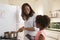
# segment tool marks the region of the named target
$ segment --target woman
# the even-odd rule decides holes
[[[24,40],[34,40],[34,38],[38,30],[35,25],[35,16],[36,16],[34,11],[33,11],[31,7],[28,3],[24,3],[22,6],[22,14],[21,15],[24,21],[24,26],[17,31],[20,32],[24,31]]]

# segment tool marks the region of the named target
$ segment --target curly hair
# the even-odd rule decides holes
[[[44,28],[48,27],[50,23],[50,18],[46,15],[41,16],[43,15],[37,15],[36,19],[36,23],[39,23],[40,24],[42,28]]]

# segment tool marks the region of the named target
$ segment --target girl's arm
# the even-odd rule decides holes
[[[39,40],[45,40],[44,36],[41,34],[40,33]]]

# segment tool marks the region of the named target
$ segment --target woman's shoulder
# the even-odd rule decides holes
[[[35,19],[37,15],[35,13],[32,17]]]
[[[37,17],[35,16],[37,16],[36,12],[33,16]]]

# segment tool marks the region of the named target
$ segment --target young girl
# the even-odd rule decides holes
[[[39,28],[40,32],[39,30],[38,33],[36,35],[35,40],[46,40],[46,35],[44,29],[47,28],[50,23],[50,18],[46,15],[40,16],[42,15],[38,15],[36,18],[36,27]]]

